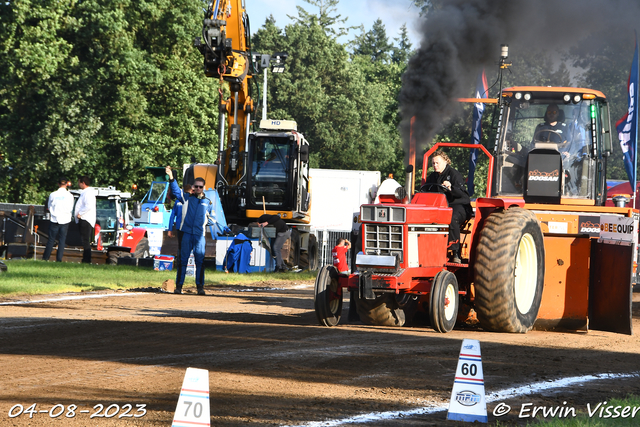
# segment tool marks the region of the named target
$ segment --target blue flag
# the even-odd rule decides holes
[[[476,103],[473,111],[472,144],[481,144],[482,128],[481,124],[485,107],[485,103]],[[478,154],[478,149],[472,149],[470,154],[468,180],[467,181],[468,192],[471,197],[473,197],[474,191],[474,177]],[[478,76],[475,98],[488,98],[488,85],[484,69]]]
[[[622,150],[625,169],[633,190],[635,190],[636,172],[637,130],[637,112],[635,106],[638,96],[638,53],[637,36],[634,56],[628,81],[628,111],[616,124],[616,130],[617,130]]]

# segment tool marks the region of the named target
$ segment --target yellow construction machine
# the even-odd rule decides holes
[[[261,54],[252,52],[250,37],[250,24],[243,0],[213,0],[208,5],[203,23],[202,36],[195,39],[194,45],[204,56],[204,72],[206,76],[220,79],[219,124],[219,154],[215,165],[195,164],[187,169],[185,177],[186,182],[196,176],[211,177],[207,181],[207,187],[218,191],[227,221],[232,229],[234,224],[244,228],[265,213],[279,215],[287,222],[301,225],[293,230],[290,246],[292,250],[291,263],[297,266],[301,252],[309,252],[309,268],[317,268],[316,258],[317,244],[314,236],[308,234],[309,212],[311,200],[309,170],[309,145],[303,134],[298,132],[296,122],[288,120],[268,120],[264,111],[258,131],[251,131],[252,119],[256,112],[256,104],[252,95],[257,73],[264,71],[266,86],[266,71],[270,66],[274,72],[282,72],[287,53]],[[230,94],[225,100],[224,87],[229,88]]]

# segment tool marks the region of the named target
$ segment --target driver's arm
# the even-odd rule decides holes
[[[450,189],[451,193],[454,198],[460,198],[465,196],[466,191],[464,188],[464,181],[461,174],[457,170],[455,174],[454,172],[451,177],[452,182],[450,184]]]

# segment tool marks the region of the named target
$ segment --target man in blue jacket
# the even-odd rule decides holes
[[[205,252],[205,234],[206,226],[214,225],[214,214],[212,201],[204,196],[205,179],[201,178],[196,178],[191,188],[191,193],[182,191],[175,180],[170,165],[165,170],[170,179],[171,192],[176,196],[176,200],[182,202],[182,216],[177,220],[178,228],[183,234],[181,244],[181,264],[176,279],[176,288],[174,293],[180,294],[182,290],[190,253],[193,249],[196,267],[196,273],[195,277],[198,295],[205,295],[204,286],[204,273],[203,264]]]

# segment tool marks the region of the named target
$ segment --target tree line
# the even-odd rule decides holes
[[[42,204],[61,175],[73,180],[82,175],[92,176],[96,185],[128,189],[133,183],[142,186],[150,179],[144,167],[215,161],[217,156],[218,102],[219,81],[204,77],[201,54],[192,46],[193,38],[202,32],[203,0],[14,0],[0,3],[0,201]],[[295,120],[311,145],[311,166],[320,168],[378,170],[403,180],[404,154],[398,127],[400,121],[398,99],[402,74],[413,51],[405,25],[397,35],[390,37],[379,18],[370,29],[346,27],[346,20],[335,13],[338,0],[306,0],[310,10],[299,7],[293,22],[281,28],[271,16],[252,33],[253,51],[263,53],[288,52],[284,74],[268,75],[268,117]],[[605,45],[593,48],[595,43],[587,41],[566,54],[565,62],[585,68],[581,83],[613,95],[612,120],[625,113],[627,99],[621,83],[625,81],[630,59],[613,58]],[[553,62],[544,52],[527,52],[526,56],[514,56],[513,74],[505,77],[514,84],[570,84],[567,67],[544,66]],[[455,120],[444,125],[436,140],[470,141],[471,113],[468,108]],[[470,82],[469,93],[473,92],[475,82]],[[467,163],[460,157],[456,166]],[[487,70],[490,80],[494,70]]]

